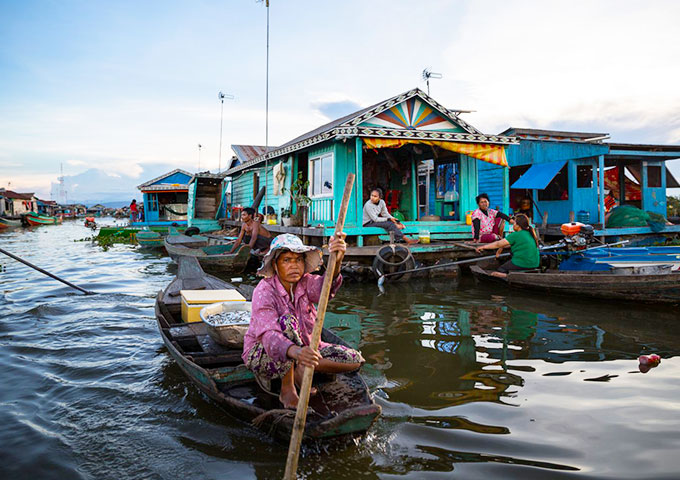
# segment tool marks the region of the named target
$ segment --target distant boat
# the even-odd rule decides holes
[[[23,225],[22,224],[21,220],[7,219],[9,218],[0,217],[0,230],[6,229],[7,228],[20,227]]]
[[[37,214],[33,212],[29,212],[24,215],[28,224],[33,226],[48,225],[56,224],[62,221],[60,217],[49,216],[45,215]]]

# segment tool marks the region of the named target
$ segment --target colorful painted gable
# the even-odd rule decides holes
[[[453,132],[458,132],[467,133],[462,127],[453,123],[444,117],[440,112],[429,105],[418,97],[412,97],[371,118],[360,124],[360,126],[365,127],[396,128],[412,130]]]

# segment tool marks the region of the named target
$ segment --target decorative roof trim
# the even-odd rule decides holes
[[[182,173],[192,178],[193,174],[182,169],[178,168],[174,170],[165,174],[159,176],[153,179],[141,184],[137,186],[137,189],[141,190],[142,188],[152,184],[162,179],[170,176],[175,174],[176,173]]]
[[[409,91],[391,98],[366,111],[360,110],[361,113],[354,116],[339,126],[334,127],[312,137],[307,138],[296,143],[279,148],[273,150],[227,170],[225,174],[230,175],[249,168],[260,163],[303,149],[321,142],[343,136],[372,136],[392,138],[416,138],[457,141],[479,143],[512,144],[519,143],[515,138],[501,135],[485,135],[461,119],[458,114],[465,112],[460,110],[447,109],[432,98],[416,87]],[[457,124],[469,133],[456,133],[432,131],[428,132],[395,129],[395,130],[379,128],[357,127],[357,125],[415,96],[419,97],[436,109],[449,120]]]

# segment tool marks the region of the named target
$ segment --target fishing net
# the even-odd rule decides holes
[[[652,231],[659,232],[665,228],[666,219],[661,215],[651,212],[647,212],[630,205],[623,205],[614,208],[607,218],[606,227],[610,228],[633,227],[650,227]]]

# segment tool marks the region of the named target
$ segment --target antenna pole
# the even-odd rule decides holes
[[[220,131],[219,152],[218,173],[220,172],[221,168],[222,141],[223,121],[223,114],[224,96],[220,93],[221,105],[220,126]],[[200,164],[199,167],[200,169]]]
[[[266,4],[267,23],[266,40],[266,104],[265,113],[266,119],[265,132],[265,155],[267,155],[269,143],[268,142],[268,116],[269,94],[269,0],[265,0]],[[268,159],[265,159],[265,212],[267,211],[268,199]]]

